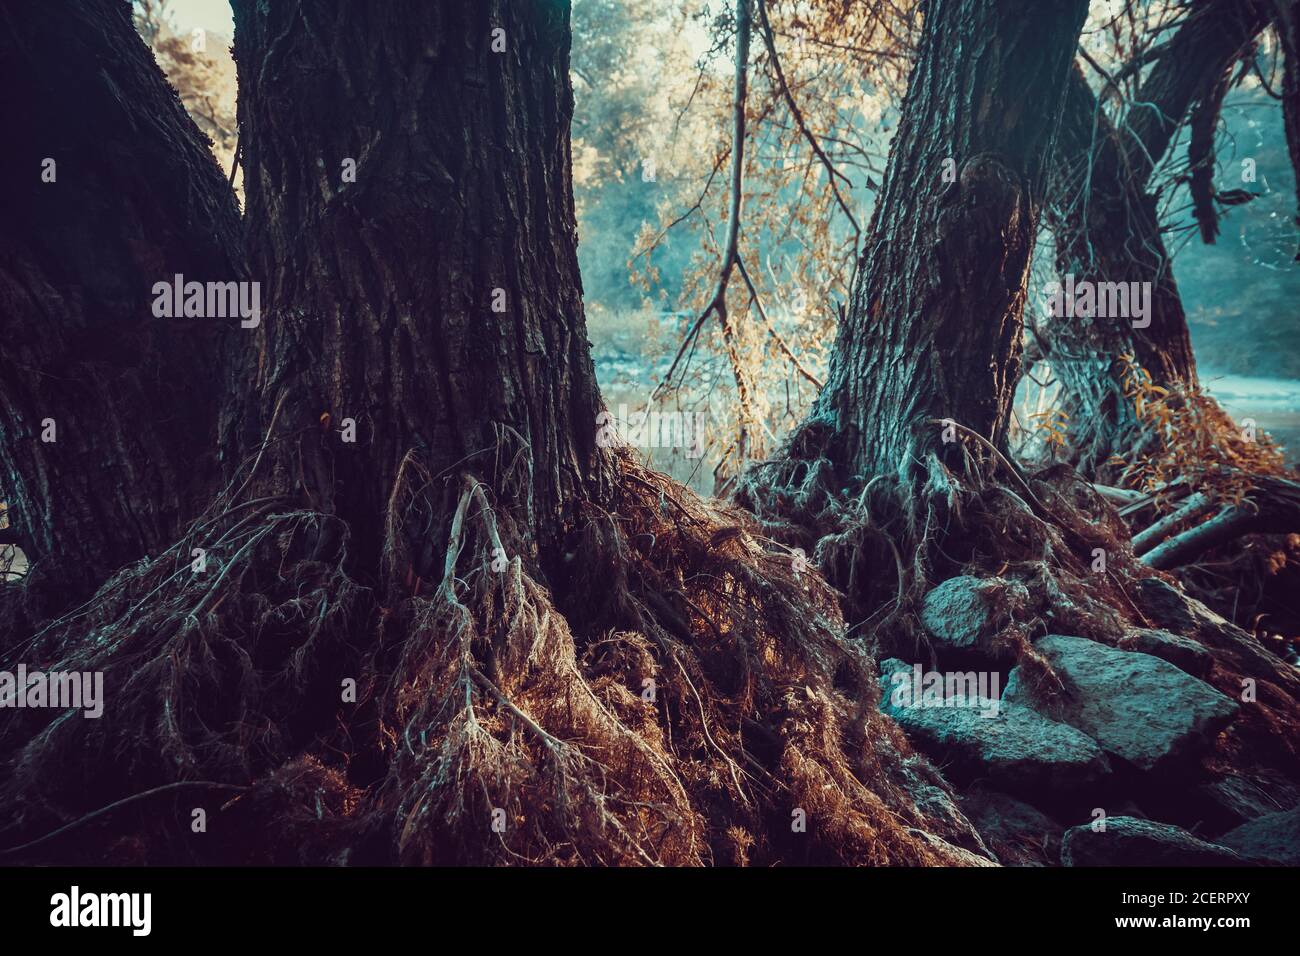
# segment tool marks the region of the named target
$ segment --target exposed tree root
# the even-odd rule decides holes
[[[9,824],[0,842],[20,844],[127,795],[178,780],[199,778],[251,788],[219,808],[220,837],[177,837],[189,817],[143,816],[128,827],[138,861],[630,864],[979,863],[982,844],[959,812],[930,816],[914,802],[917,787],[944,793],[943,783],[878,711],[874,663],[860,642],[845,636],[835,593],[782,549],[766,549],[752,520],[695,496],[619,454],[619,492],[606,507],[587,502],[558,554],[529,555],[519,544],[509,517],[470,473],[432,477],[409,455],[393,493],[382,577],[377,589],[360,588],[345,571],[348,528],[318,512],[278,510],[274,501],[235,507],[166,554],[124,571],[91,602],[19,647],[21,660],[63,670],[104,670],[108,705],[98,722],[70,713],[29,711],[0,730],[0,752],[12,770],[0,796]],[[441,580],[431,585],[409,575],[413,523],[439,483],[455,503],[435,549],[443,554]],[[89,825],[78,858],[101,859],[123,840],[120,820],[111,834]],[[198,540],[210,540],[208,571],[195,576],[185,555]],[[358,698],[340,703],[339,682],[356,677]]]
[[[795,433],[787,457],[755,467],[742,484],[737,498],[775,538],[804,549],[841,593],[847,618],[872,637],[873,649],[884,655],[933,656],[917,620],[921,599],[934,584],[956,574],[1006,575],[1027,581],[1038,608],[1081,609],[1072,624],[1088,635],[1121,631],[1114,607],[1124,601],[1110,575],[1091,572],[1092,549],[1102,548],[1125,568],[1122,524],[1088,487],[1067,481],[1065,468],[1030,479],[978,437],[963,433],[961,450],[942,459],[934,450],[916,454],[910,467],[864,479],[840,474],[821,450],[823,426],[812,422]],[[1088,499],[1090,514],[1080,513],[1080,496]],[[1065,481],[1067,498],[1055,486]]]
[[[335,674],[354,629],[360,588],[342,571],[347,533],[332,517],[307,511],[276,511],[276,500],[254,502],[197,523],[187,538],[163,555],[123,569],[88,603],[49,625],[5,655],[7,668],[22,660],[30,670],[104,673],[104,716],[90,720],[77,711],[38,709],[14,710],[0,728],[0,753],[10,766],[0,792],[9,833],[24,833],[164,783],[196,778],[242,784],[289,757],[312,724],[333,711],[323,694],[338,686]],[[206,550],[207,567],[196,572],[191,546]]]
[[[868,640],[873,653],[938,665],[943,651],[932,645],[919,618],[924,595],[937,583],[960,573],[1023,584],[1030,598],[1009,611],[1003,632],[992,638],[994,653],[1029,666],[1029,679],[1049,695],[1063,688],[1033,648],[1032,640],[1047,633],[1077,635],[1115,646],[1133,628],[1167,628],[1203,643],[1218,663],[1209,681],[1233,699],[1241,699],[1248,679],[1258,694],[1219,742],[1220,753],[1232,753],[1239,769],[1271,766],[1300,779],[1296,734],[1300,729],[1300,674],[1246,633],[1185,595],[1133,554],[1127,528],[1110,503],[1066,465],[1053,466],[1026,478],[975,440],[963,456],[948,455],[945,460],[965,462],[959,472],[932,456],[913,456],[926,464],[863,479],[838,473],[825,451],[831,438],[823,425],[813,421],[795,432],[783,458],[754,467],[741,484],[738,499],[773,537],[807,551],[840,593],[852,632]]]

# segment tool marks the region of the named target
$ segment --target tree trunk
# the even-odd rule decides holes
[[[194,785],[243,790],[214,843],[179,842],[165,812],[139,815],[140,853],[151,858],[440,863],[984,863],[933,834],[988,852],[960,813],[921,810],[910,794],[944,785],[879,710],[873,663],[847,635],[826,582],[760,545],[755,524],[720,503],[706,503],[598,439],[599,398],[583,324],[569,158],[568,3],[505,0],[234,2],[252,278],[264,283],[262,323],[230,344],[220,436],[230,483],[182,542],[212,549],[206,570],[178,568],[171,553],[132,568],[87,609],[96,640],[79,617],[42,632],[37,650],[59,670],[103,672],[111,706],[102,720],[55,720],[44,710],[0,723],[0,839],[41,860],[69,823]]]
[[[1159,225],[1155,201],[1133,177],[1115,131],[1077,65],[1071,70],[1046,218],[1055,236],[1057,272],[1061,278],[1072,275],[1076,283],[1149,282],[1149,316],[1136,320],[1128,316],[1088,316],[1077,314],[1050,318],[1032,333],[1062,388],[1062,409],[1068,417],[1070,450],[1083,473],[1097,476],[1114,453],[1129,447],[1138,428],[1133,399],[1124,393],[1122,356],[1128,356],[1150,374],[1156,385],[1192,384],[1196,380],[1195,363],[1183,307]],[[1147,328],[1133,326],[1149,320]]]
[[[528,550],[555,540],[577,502],[607,495],[611,465],[596,441],[600,400],[588,351],[577,261],[568,132],[573,103],[569,84],[536,79],[568,76],[568,12],[565,4],[390,2],[381,8],[338,0],[302,5],[235,1],[236,42],[251,261],[271,308],[243,361],[232,367],[224,429],[240,463],[257,457],[269,435],[254,486],[265,492],[292,492],[349,523],[359,567],[373,568],[407,452],[434,480],[423,492],[433,513],[447,518],[461,490],[459,468],[487,482]],[[416,574],[432,571],[428,553]]]
[[[929,5],[918,60],[913,70],[856,287],[815,415],[833,431],[828,457],[852,475],[906,474],[920,462],[959,462],[961,442],[943,442],[943,427],[936,420],[951,419],[998,445],[1003,443],[1019,367],[1026,274],[1067,73],[1087,3],[986,2],[942,0]]]
[[[1300,3],[1295,0],[1274,0],[1276,29],[1282,49],[1283,60],[1282,105],[1285,134],[1294,175],[1296,182],[1300,184]],[[1300,226],[1300,214],[1296,219],[1296,224]],[[1300,252],[1295,258],[1300,262]]]
[[[0,117],[9,141],[0,158],[0,299],[0,501],[8,502],[12,536],[34,565],[31,576],[38,614],[84,596],[120,566],[171,543],[208,489],[214,466],[217,337],[227,330],[215,320],[155,318],[152,286],[179,273],[199,281],[239,279],[239,215],[233,194],[201,137],[133,26],[125,0],[54,1],[0,17],[0,66],[5,88]]]
[[[1187,19],[1178,29],[1140,86],[1126,131],[1125,151],[1136,181],[1143,186],[1164,154],[1192,106],[1209,92],[1230,65],[1247,54],[1256,37],[1267,25],[1273,12],[1267,0],[1193,0]]]
[[[1077,64],[1071,74],[1052,177],[1046,218],[1056,238],[1056,267],[1061,278],[1072,274],[1076,283],[1149,283],[1150,314],[1135,320],[1132,316],[1053,316],[1034,332],[1038,357],[1047,358],[1062,387],[1062,409],[1068,417],[1070,455],[1083,473],[1105,481],[1113,478],[1106,464],[1116,453],[1129,452],[1139,430],[1133,399],[1125,394],[1125,355],[1147,372],[1156,386],[1172,388],[1196,385],[1196,370],[1186,318],[1156,209],[1156,198],[1147,191],[1147,181],[1194,104],[1214,97],[1226,72],[1267,22],[1263,5],[1252,0],[1201,0],[1142,83],[1123,133],[1113,127]]]

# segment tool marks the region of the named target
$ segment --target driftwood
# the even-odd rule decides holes
[[[1141,555],[1151,550],[1167,537],[1213,508],[1215,503],[1209,496],[1202,492],[1196,492],[1190,496],[1176,509],[1133,537],[1132,541],[1134,552]]]
[[[1156,545],[1155,541],[1172,530],[1173,526],[1192,516],[1190,507],[1199,495],[1193,495],[1183,507],[1133,540],[1136,551],[1139,538],[1143,538],[1145,547],[1140,560],[1147,565],[1163,571],[1189,564],[1210,549],[1250,533],[1283,533],[1300,532],[1300,483],[1274,476],[1260,476],[1255,479],[1255,488],[1239,503],[1224,505],[1208,520],[1195,525]],[[1201,514],[1210,509],[1212,503],[1198,503],[1194,514]],[[1151,535],[1161,523],[1168,525],[1162,535]]]

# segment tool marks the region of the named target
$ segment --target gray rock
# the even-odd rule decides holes
[[[1210,651],[1193,639],[1180,636],[1168,631],[1156,629],[1133,629],[1118,644],[1121,649],[1149,654],[1167,661],[1187,673],[1199,678],[1204,678],[1214,666],[1214,657]]]
[[[913,837],[925,842],[943,861],[940,865],[945,866],[978,867],[998,867],[998,863],[971,851],[954,845],[929,832],[909,827],[906,831]]]
[[[1210,747],[1216,734],[1229,723],[1239,708],[1236,703],[1213,688],[1167,662],[1149,654],[1121,650],[1079,637],[1049,635],[1034,643],[1067,687],[1067,693],[1047,702],[1032,696],[1019,666],[1012,671],[1002,701],[1030,708],[1085,732],[1105,750],[1144,770],[1164,769],[1192,761]]]
[[[978,650],[991,654],[996,653],[992,645],[993,638],[1011,622],[1012,613],[1028,601],[1028,591],[1021,583],[998,578],[982,578],[971,576],[958,576],[944,581],[926,594],[921,613],[921,620],[928,634],[935,640],[952,648]]]
[[[994,861],[996,857],[944,787],[938,781],[932,782],[922,778],[924,774],[939,778],[937,773],[920,755],[913,755],[904,762],[902,769],[903,784],[917,809],[928,818],[927,830],[936,834],[949,843]]]
[[[1136,601],[1158,627],[1194,638],[1213,653],[1220,665],[1244,675],[1264,678],[1293,694],[1300,693],[1300,671],[1264,647],[1257,639],[1196,600],[1155,576],[1137,582]]]
[[[896,721],[920,750],[944,761],[946,772],[961,777],[984,777],[1001,789],[1038,792],[1047,789],[1070,792],[1099,780],[1110,772],[1110,766],[1100,747],[1084,733],[1043,716],[1026,707],[977,697],[972,706],[897,706],[891,702],[890,675],[899,670],[909,670],[912,666],[891,658],[881,664],[885,688],[880,709]],[[984,716],[996,709],[996,716]]]
[[[1218,842],[1249,858],[1292,866],[1300,865],[1300,808],[1259,817],[1218,837]]]
[[[1062,842],[1061,861],[1065,866],[1245,866],[1250,862],[1227,847],[1205,842],[1179,827],[1133,817],[1115,816],[1104,820],[1105,830],[1096,833],[1090,823],[1067,829]]]

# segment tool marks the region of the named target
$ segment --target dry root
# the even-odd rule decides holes
[[[177,849],[173,826],[146,816],[83,827],[101,857],[129,830],[140,861],[629,864],[972,863],[980,842],[960,815],[931,817],[916,807],[914,788],[944,789],[878,709],[874,663],[861,642],[846,636],[835,593],[739,512],[709,504],[620,454],[619,491],[612,503],[584,503],[557,554],[534,554],[473,475],[432,476],[410,455],[393,492],[381,580],[375,590],[358,587],[346,573],[348,529],[337,519],[312,512],[276,510],[280,502],[249,503],[202,524],[170,553],[125,571],[84,608],[52,625],[18,650],[23,660],[65,670],[104,670],[110,702],[101,721],[33,715],[0,731],[0,752],[13,769],[0,800],[14,815],[5,843],[17,843],[151,784],[197,779],[249,786],[220,807],[224,838]],[[413,573],[412,543],[427,524],[441,537],[442,579],[428,583]],[[193,575],[187,555],[198,540],[211,541],[207,574]],[[430,524],[432,494],[450,492],[455,508]],[[340,680],[356,677],[358,699],[339,703]]]
[[[1071,634],[1116,646],[1134,628],[1165,628],[1203,643],[1213,654],[1217,665],[1207,679],[1223,693],[1238,700],[1247,682],[1258,685],[1258,698],[1220,739],[1214,760],[1242,772],[1266,766],[1300,778],[1300,748],[1293,742],[1300,727],[1300,674],[1248,635],[1170,585],[1171,579],[1143,564],[1132,552],[1128,530],[1114,508],[1067,465],[1052,466],[1027,477],[987,448],[969,447],[958,469],[921,454],[913,457],[927,465],[863,480],[837,473],[824,452],[830,438],[816,421],[795,432],[785,456],[753,470],[742,483],[738,498],[772,536],[809,552],[840,594],[853,633],[861,634],[879,657],[896,656],[937,666],[940,651],[929,643],[919,617],[925,594],[938,582],[961,573],[1022,583],[1029,597],[989,645],[1004,667],[1024,665],[1026,681],[1047,697],[1064,692],[1060,679],[1033,649],[1032,640],[1048,633]]]
[[[10,765],[0,795],[8,836],[58,824],[130,794],[181,779],[242,783],[281,764],[301,744],[307,727],[333,709],[321,704],[348,643],[362,592],[342,570],[347,532],[334,517],[311,512],[277,510],[278,501],[266,499],[198,522],[188,537],[165,554],[124,569],[84,606],[55,621],[5,654],[6,670],[22,660],[30,671],[103,672],[104,716],[91,720],[75,710],[15,709],[0,727],[0,756]],[[193,548],[205,551],[206,567],[196,571]]]
[[[921,817],[903,786],[904,740],[877,712],[870,658],[845,638],[833,595],[815,576],[795,570],[788,553],[764,551],[750,526],[734,513],[718,511],[626,458],[620,461],[623,489],[612,512],[589,505],[585,522],[574,531],[553,592],[536,583],[517,554],[503,565],[496,525],[480,487],[468,480],[453,521],[445,576],[432,597],[412,597],[392,624],[405,637],[400,660],[386,687],[385,734],[394,753],[380,804],[396,803],[397,852],[403,863],[440,861],[674,865],[771,862],[918,863],[943,861],[943,850],[908,832],[908,827],[954,828]]]

